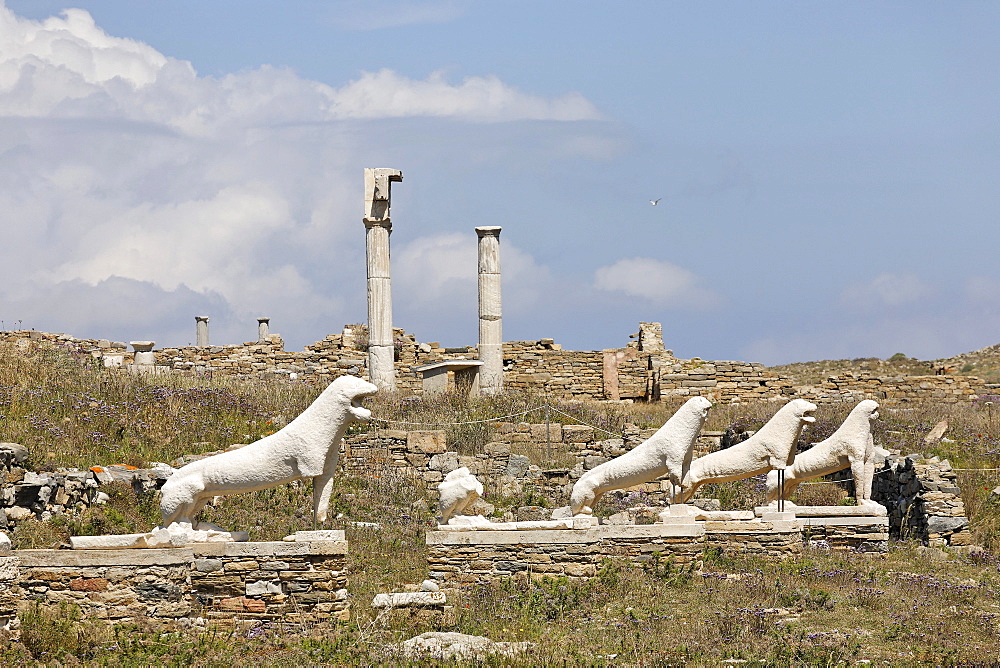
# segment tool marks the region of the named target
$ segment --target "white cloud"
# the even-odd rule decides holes
[[[550,98],[526,94],[492,76],[471,76],[456,85],[448,83],[441,72],[431,73],[425,81],[410,79],[387,69],[366,73],[339,88],[300,78],[291,70],[267,66],[219,78],[199,77],[189,62],[166,57],[144,43],[108,36],[84,10],[73,9],[41,22],[22,19],[0,5],[0,114],[9,116],[102,117],[161,124],[193,136],[271,124],[330,122],[335,120],[414,117],[448,117],[479,121],[541,120],[570,121],[601,118],[594,105],[576,92]]]
[[[365,72],[361,78],[335,91],[331,96],[329,115],[336,118],[369,118],[415,116],[450,116],[479,121],[538,120],[575,121],[600,119],[600,115],[594,106],[579,93],[570,93],[554,99],[547,99],[523,93],[505,84],[494,76],[468,77],[459,85],[449,85],[441,72],[434,72],[425,81],[417,81],[403,77],[390,70],[384,69],[374,73]]]
[[[404,303],[425,307],[435,305],[439,307],[452,309],[457,307],[475,312],[478,295],[478,243],[476,234],[471,230],[466,234],[455,233],[418,238],[393,252],[392,267],[394,291]],[[536,303],[550,279],[548,270],[538,264],[532,256],[501,237],[500,260],[504,299],[522,305]]]
[[[396,292],[408,302],[418,305],[428,305],[448,300],[461,299],[466,302],[477,294],[477,242],[475,236],[455,233],[416,239],[393,253],[392,266],[394,285],[401,286]]]
[[[413,332],[419,336],[445,337],[453,345],[467,345],[476,341],[478,334],[478,243],[476,234],[471,229],[466,233],[455,233],[421,237],[392,250],[392,285],[394,305],[394,320],[401,323],[424,323],[424,328]],[[542,304],[547,311],[573,302],[568,290],[554,288],[551,273],[528,253],[501,237],[500,259],[502,280],[502,304],[505,317],[513,319],[531,314]]]
[[[595,272],[594,286],[599,290],[623,292],[627,295],[666,305],[710,305],[717,301],[717,296],[699,286],[697,276],[688,270],[669,262],[640,257],[640,258],[623,259],[611,265],[599,268]]]
[[[845,289],[841,296],[841,301],[845,306],[866,310],[875,310],[885,308],[897,308],[916,303],[931,296],[932,292],[931,288],[920,280],[915,274],[909,273],[896,274],[890,273],[883,273],[876,276],[869,282],[852,285]]]
[[[594,106],[578,94],[550,97],[526,94],[488,74],[449,84],[440,72],[418,81],[384,69],[335,86],[303,79],[290,70],[265,66],[216,78],[199,76],[189,62],[162,55],[147,44],[106,34],[83,9],[40,21],[24,20],[0,2],[0,190],[0,223],[6,238],[0,253],[0,306],[35,327],[54,311],[67,323],[57,327],[83,336],[107,333],[91,330],[114,308],[141,327],[187,335],[187,321],[198,313],[213,316],[213,342],[228,331],[239,332],[257,315],[270,315],[275,332],[314,330],[291,338],[297,347],[364,316],[364,234],[361,225],[361,167],[383,155],[406,156],[413,127],[392,119],[424,118],[419,122],[445,124],[529,120],[559,121],[600,118]],[[469,239],[433,238],[416,241],[393,254],[397,294],[407,294],[406,283],[422,288],[409,292],[419,305],[450,296],[467,300],[475,323],[475,234]],[[490,142],[504,145],[503,161],[517,156],[515,147],[473,127],[461,151],[489,153]],[[530,258],[507,246],[505,260],[512,270],[540,271]],[[369,119],[380,119],[376,138],[359,131]],[[177,330],[164,325],[171,315],[184,324]],[[533,294],[513,279],[512,290]],[[574,138],[587,133],[574,123]],[[561,132],[547,129],[556,142]]]

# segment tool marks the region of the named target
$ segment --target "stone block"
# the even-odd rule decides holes
[[[458,452],[446,452],[444,453],[435,455],[430,458],[428,465],[430,469],[439,471],[446,474],[460,467]]]
[[[511,451],[509,443],[497,442],[490,442],[485,447],[485,452],[489,457],[500,458],[509,456]]]
[[[103,591],[107,590],[109,582],[103,578],[78,578],[70,581],[69,586],[72,591],[85,591],[90,592]]]
[[[596,566],[593,564],[575,564],[571,563],[565,565],[564,572],[567,576],[574,577],[593,577],[596,573]]]
[[[569,443],[587,443],[594,441],[594,428],[582,425],[563,425],[562,429],[563,437],[563,441]]]
[[[213,572],[223,570],[223,561],[218,559],[195,559],[193,562],[194,570],[201,572]]]
[[[18,568],[20,561],[18,557],[11,557],[5,556],[0,558],[0,582],[7,582],[15,580],[18,576]]]
[[[514,478],[521,478],[525,476],[531,464],[530,460],[528,457],[521,455],[510,455],[507,468],[504,475]]]
[[[260,567],[259,563],[255,560],[246,560],[244,561],[238,561],[228,562],[224,564],[224,571],[228,573],[237,573],[258,570]]]
[[[271,594],[278,594],[282,593],[281,585],[277,582],[265,580],[260,580],[252,582],[246,582],[245,589],[246,596],[261,596]]]
[[[267,604],[262,600],[248,598],[244,596],[221,599],[218,603],[218,607],[222,610],[236,612],[245,612],[264,613],[267,609]]]
[[[931,516],[927,518],[927,529],[929,534],[944,534],[956,532],[968,526],[968,518],[964,517],[951,517]]]
[[[20,550],[15,553],[21,561],[23,567],[79,567],[102,566],[166,566],[183,564],[187,566],[193,559],[191,547],[168,549],[102,550]]]
[[[445,593],[440,591],[434,592],[419,592],[385,593],[378,594],[372,599],[371,608],[382,608],[443,606],[447,601]]]
[[[542,444],[549,442],[554,443],[561,443],[563,440],[563,426],[559,423],[549,423],[548,425],[544,424],[533,424],[529,427],[532,440],[537,443]]]
[[[446,444],[445,431],[441,430],[433,430],[431,431],[412,431],[407,433],[407,449],[411,452],[417,452],[429,455],[441,454],[445,453],[447,449]]]
[[[223,557],[255,557],[296,556],[309,554],[313,543],[307,540],[295,540],[291,541],[247,542],[205,543],[193,544],[185,548],[200,556]]]

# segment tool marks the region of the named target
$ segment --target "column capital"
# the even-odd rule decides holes
[[[363,221],[367,231],[374,228],[383,228],[390,232],[392,229],[392,223],[390,218],[376,219],[364,218]]]
[[[211,317],[205,316],[195,316],[196,323],[197,322],[205,322],[205,323],[209,322],[210,318]]]
[[[268,317],[258,317],[257,320],[260,323],[269,323],[270,318]]]
[[[477,235],[481,238],[488,236],[499,237],[502,227],[498,226],[481,226],[475,228]]]
[[[376,221],[389,220],[390,216],[391,194],[391,182],[401,182],[403,178],[402,171],[389,168],[364,168],[365,208],[364,219],[367,225],[368,220]]]

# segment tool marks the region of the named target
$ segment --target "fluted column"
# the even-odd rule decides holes
[[[390,183],[402,181],[402,173],[397,170],[381,168],[365,168],[365,216],[363,220],[366,230],[368,316],[368,367],[370,381],[382,390],[395,391],[394,351],[392,325],[392,307],[390,273],[390,253],[389,238],[392,227],[390,212]]]
[[[476,228],[478,238],[479,346],[480,372],[479,387],[481,392],[487,394],[499,394],[503,388],[502,312],[500,255],[499,237],[502,227],[485,226]]]
[[[269,335],[269,318],[265,317],[257,318],[258,324],[258,343],[266,342]]]

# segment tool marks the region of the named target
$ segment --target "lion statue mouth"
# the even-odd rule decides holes
[[[363,399],[370,395],[366,395],[352,399],[350,411],[355,419],[362,422],[366,422],[370,420],[372,416],[371,411],[361,403]]]
[[[372,416],[371,410],[363,405],[363,400],[377,394],[377,389],[374,385],[370,385],[370,390],[368,387],[357,390],[351,398],[349,410],[355,420],[362,422],[368,422]]]

